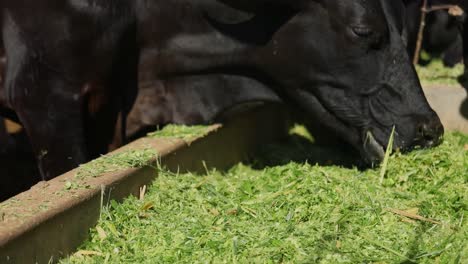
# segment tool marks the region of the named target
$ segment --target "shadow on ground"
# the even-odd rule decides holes
[[[266,167],[284,165],[291,162],[315,164],[323,166],[340,166],[349,168],[356,167],[361,167],[360,156],[357,152],[345,143],[337,142],[334,144],[316,144],[311,140],[300,135],[293,134],[281,141],[266,145],[260,148],[255,154],[251,156],[248,162],[254,169],[262,169]]]
[[[0,151],[0,202],[5,200],[17,194],[27,190],[40,180],[39,173],[34,156],[32,152],[25,133],[20,132],[9,136],[8,142],[3,142]]]
[[[460,107],[460,112],[463,117],[468,120],[468,97],[466,98],[465,99]]]
[[[464,118],[468,120],[468,95],[467,96],[460,107],[460,113]],[[468,93],[468,74],[466,73],[457,78],[460,84],[467,92],[467,95]]]

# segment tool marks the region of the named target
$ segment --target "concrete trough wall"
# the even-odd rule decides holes
[[[111,199],[119,201],[130,195],[138,195],[141,186],[150,184],[157,176],[156,158],[150,166],[106,174],[98,177],[86,179],[74,188],[66,188],[67,184],[76,181],[76,170],[71,171],[48,182],[41,182],[30,190],[20,194],[0,204],[0,263],[49,263],[74,252],[79,245],[88,237],[88,230],[96,224],[99,218],[102,204]],[[210,127],[208,134],[189,142],[177,139],[166,139],[144,138],[136,141],[118,150],[123,151],[129,149],[153,149],[159,154],[161,164],[174,171],[187,171],[204,172],[208,166],[225,169],[244,159],[258,146],[278,139],[286,135],[288,126],[285,109],[277,105],[270,105],[256,108],[233,119],[222,125],[214,125]]]

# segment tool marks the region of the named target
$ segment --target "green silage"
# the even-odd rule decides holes
[[[104,155],[88,163],[81,165],[78,169],[76,175],[77,178],[98,177],[105,173],[113,172],[130,168],[138,168],[143,167],[149,164],[150,160],[157,157],[157,153],[152,149],[145,149],[141,150],[129,150],[118,153]]]
[[[88,163],[81,165],[78,169],[76,174],[78,178],[97,177],[105,173],[113,172],[130,168],[139,168],[148,165],[151,160],[157,158],[157,153],[152,149],[143,149],[141,150],[128,150],[118,153],[104,155]],[[148,137],[168,139],[172,138],[177,139],[188,140],[203,136],[206,134],[209,128],[208,126],[195,126],[173,125],[167,125],[162,129],[148,134]]]
[[[204,136],[208,132],[209,128],[208,126],[198,125],[194,126],[176,125],[171,124],[166,126],[162,129],[148,134],[148,137],[159,138],[176,138],[184,140],[188,140],[193,139],[197,137]]]
[[[449,133],[440,147],[428,150],[418,150],[405,155],[397,153],[389,157],[385,179],[380,186],[380,168],[363,171],[335,166],[320,166],[305,162],[293,162],[285,163],[281,153],[292,153],[297,146],[293,144],[275,145],[275,153],[264,153],[250,165],[240,164],[226,172],[212,171],[205,175],[181,174],[162,172],[147,192],[142,200],[132,197],[120,204],[112,202],[103,209],[102,217],[97,226],[91,230],[91,236],[75,255],[61,261],[64,263],[468,263],[468,251],[466,243],[468,235],[468,226],[466,221],[468,186],[468,135]],[[422,218],[401,216],[396,209]],[[428,220],[439,222],[435,224]]]

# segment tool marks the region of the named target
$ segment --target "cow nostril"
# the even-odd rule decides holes
[[[418,126],[417,133],[416,141],[417,145],[419,145],[423,147],[431,147],[439,145],[442,141],[443,131],[443,126],[439,123],[441,122],[437,122],[434,124],[429,124],[425,123]]]

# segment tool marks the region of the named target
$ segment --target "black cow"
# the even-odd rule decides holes
[[[396,127],[395,148],[409,149],[417,145],[428,147],[438,144],[443,133],[443,128],[437,115],[427,103],[412,65],[406,53],[402,37],[404,26],[404,7],[402,2],[391,0],[370,1],[306,0],[289,1],[273,0],[251,0],[247,1],[215,0],[141,0],[136,3],[140,44],[146,52],[145,60],[155,62],[152,77],[156,81],[167,82],[182,76],[202,76],[215,73],[249,77],[269,86],[310,113],[311,117],[335,132],[361,152],[362,156],[370,163],[381,161],[392,127]]]
[[[43,179],[50,179],[106,151],[113,138],[116,120],[119,112],[128,112],[137,88],[137,57],[134,1],[122,0],[43,0],[39,1],[23,0],[2,0],[3,6],[0,10],[2,18],[2,31],[7,60],[5,86],[6,104],[13,109],[26,130],[38,160],[39,166]]]
[[[106,150],[119,111],[126,108],[132,100],[136,89],[137,52],[140,47],[144,53],[142,64],[151,66],[145,80],[164,84],[163,89],[189,87],[185,80],[194,80],[215,90],[215,84],[228,79],[229,87],[234,87],[239,80],[249,88],[251,81],[274,88],[277,93],[305,109],[318,121],[334,131],[358,149],[368,162],[380,161],[392,126],[396,126],[396,147],[408,149],[416,145],[432,146],[438,143],[443,130],[438,117],[427,104],[413,68],[404,52],[402,3],[388,0],[343,2],[336,0],[283,1],[265,0],[248,1],[208,0],[176,0],[172,1],[152,0],[125,1],[83,0],[49,0],[45,1],[7,0],[3,10],[3,33],[7,56],[6,103],[13,107],[27,131],[39,160],[42,176],[48,179]],[[138,37],[135,43],[135,17],[138,21]],[[133,4],[137,4],[136,15],[133,11]]]

